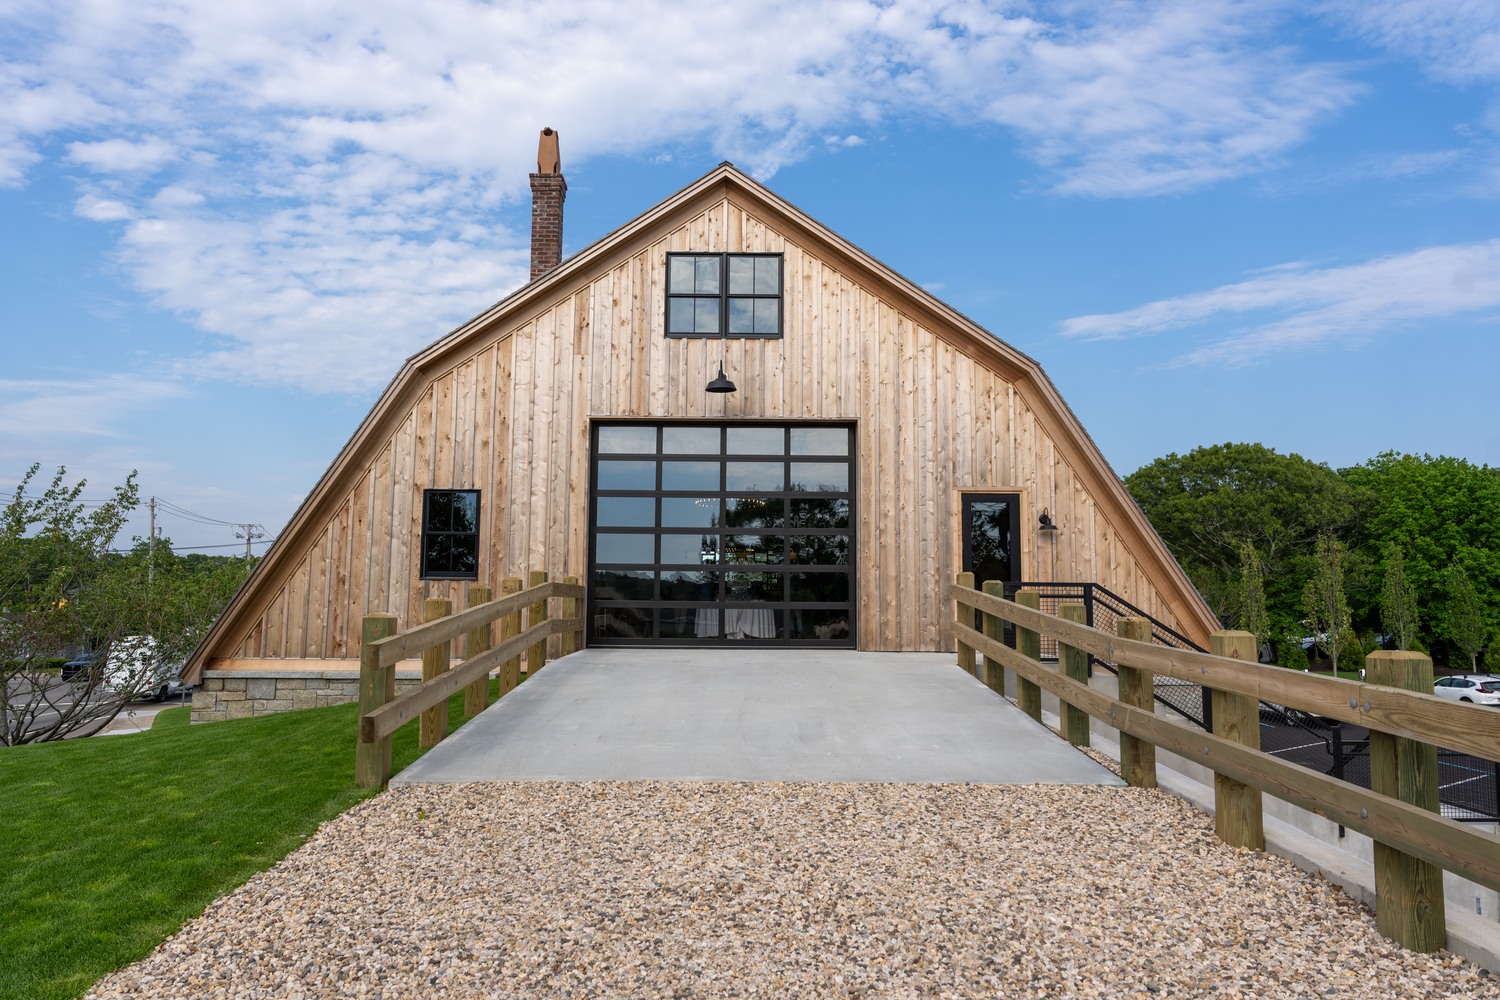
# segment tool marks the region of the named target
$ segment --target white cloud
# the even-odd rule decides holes
[[[1118,339],[1189,327],[1246,313],[1266,312],[1268,321],[1246,328],[1176,359],[1175,364],[1244,365],[1271,355],[1299,352],[1337,344],[1357,345],[1383,332],[1434,319],[1500,306],[1500,239],[1487,242],[1427,248],[1342,267],[1315,268],[1303,263],[1273,267],[1253,279],[1204,292],[1151,303],[1124,312],[1072,318],[1062,324],[1062,334],[1090,340]]]
[[[1324,5],[1327,12],[1360,38],[1417,60],[1432,78],[1458,84],[1500,79],[1500,6],[1492,0],[1332,0]]]
[[[1060,192],[1100,197],[1185,191],[1268,167],[1357,94],[1337,70],[1268,43],[1273,20],[1256,0],[1162,0],[1134,5],[1098,0],[1038,8],[1007,0],[832,0],[822,3],[703,5],[664,0],[527,2],[287,0],[241,5],[192,0],[11,0],[10,62],[0,63],[0,183],[14,183],[66,133],[66,159],[94,170],[75,211],[97,221],[129,221],[120,250],[138,286],[225,342],[188,368],[322,391],[364,391],[385,381],[394,362],[526,279],[522,239],[495,224],[495,209],[524,195],[539,127],[560,129],[565,169],[604,154],[655,155],[672,144],[704,142],[763,178],[821,145],[858,146],[861,132],[889,118],[1013,128]]]
[[[154,136],[135,142],[119,138],[93,142],[75,142],[67,145],[69,160],[87,166],[99,173],[128,172],[142,170],[154,170],[173,158],[174,150],[171,145]]]
[[[41,442],[74,435],[121,437],[120,418],[136,410],[151,408],[165,400],[189,396],[188,390],[174,380],[153,379],[123,375],[93,375],[71,380],[0,380],[0,436],[30,447]]]

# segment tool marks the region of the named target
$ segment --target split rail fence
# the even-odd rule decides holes
[[[1410,949],[1431,952],[1446,946],[1443,869],[1500,891],[1500,838],[1439,815],[1437,745],[1490,760],[1500,759],[1500,711],[1434,697],[1431,660],[1416,652],[1375,651],[1366,658],[1366,681],[1343,680],[1258,664],[1254,635],[1237,631],[1214,632],[1209,653],[1153,644],[1146,619],[1122,619],[1113,636],[1083,624],[1083,605],[1059,606],[1059,616],[1041,612],[1039,594],[1021,591],[1012,600],[973,588],[972,574],[962,574],[950,593],[957,606],[953,629],[961,665],[973,670],[976,652],[984,654],[987,685],[1004,693],[1004,668],[1016,672],[1018,706],[1040,722],[1042,688],[1059,697],[1064,735],[1076,744],[1088,745],[1090,715],[1120,731],[1121,775],[1134,787],[1156,787],[1155,748],[1161,747],[1215,771],[1216,830],[1220,839],[1231,846],[1264,849],[1261,793],[1268,793],[1374,839],[1378,930]],[[1269,702],[1370,729],[1371,790],[1260,751],[1259,702]],[[1155,675],[1193,682],[1212,692],[1212,734],[1158,716],[1153,709]],[[1087,685],[1088,656],[1118,666],[1119,699]],[[1056,668],[1041,662],[1041,641],[1045,636],[1059,644]],[[1016,649],[1003,643],[1005,622],[1015,627]],[[976,609],[983,614],[983,632],[970,627]]]
[[[546,572],[531,571],[529,588],[522,591],[520,578],[510,577],[502,580],[502,597],[493,600],[490,587],[469,586],[466,610],[454,614],[451,600],[430,598],[424,604],[424,623],[402,632],[396,632],[396,617],[388,614],[366,615],[363,620],[356,754],[356,784],[367,787],[383,787],[392,776],[391,737],[398,728],[420,717],[419,745],[433,748],[447,735],[448,699],[459,690],[465,690],[465,714],[472,717],[487,708],[490,672],[499,669],[499,696],[503,697],[519,685],[521,657],[526,657],[528,678],[543,668],[548,638],[561,634],[561,654],[567,655],[579,649],[584,623],[577,610],[585,591],[572,576],[564,577],[561,583],[548,582]],[[395,665],[421,654],[423,677],[420,685],[398,696],[395,690]],[[464,661],[451,666],[451,643],[467,635]],[[559,599],[561,617],[549,616],[548,600]],[[501,622],[501,642],[492,644],[492,624]]]

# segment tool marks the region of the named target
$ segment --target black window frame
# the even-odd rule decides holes
[[[590,433],[590,490],[587,594],[585,608],[589,646],[630,646],[732,648],[769,647],[856,648],[858,640],[858,440],[854,421],[624,419],[593,421]],[[662,610],[711,607],[721,611],[762,610],[774,613],[783,633],[782,638],[730,638],[723,626],[728,618],[720,617],[719,635],[689,638],[661,636]],[[617,496],[650,497],[656,509],[653,526],[599,525],[599,501]],[[653,616],[650,637],[595,636],[599,613],[613,607],[649,608]],[[598,535],[653,535],[653,558],[650,563],[599,563]],[[662,525],[664,501],[716,496],[718,524],[694,528]],[[794,490],[790,481],[793,464],[846,464],[849,478],[847,491]],[[655,453],[599,453],[599,431],[621,426],[652,427],[656,432]],[[720,465],[717,488],[665,489],[663,462],[716,462]],[[718,545],[716,560],[708,563],[665,562],[657,540],[670,536],[710,536]],[[602,463],[646,461],[656,463],[652,486],[617,490],[601,489],[599,472]],[[847,536],[845,563],[798,563],[792,553],[792,537]],[[840,574],[847,582],[846,599],[834,601],[792,601],[793,575]],[[665,431],[677,427],[713,427],[721,432],[717,453],[670,453],[662,450]],[[757,490],[729,486],[729,465],[744,462],[782,463],[784,477],[778,490]],[[794,612],[843,613],[847,618],[848,635],[837,639],[793,638]],[[791,434],[801,428],[838,429],[848,435],[845,455],[792,453]],[[792,500],[843,500],[846,526],[812,527],[792,521]],[[729,430],[754,427],[774,428],[785,433],[781,455],[729,451]],[[782,504],[777,525],[745,526],[728,524],[727,502],[736,499],[764,499]],[[728,538],[735,536],[777,536],[782,543],[775,564],[729,559]],[[600,573],[648,573],[651,598],[600,598],[597,593]],[[693,571],[713,574],[716,597],[670,599],[663,593],[667,575]],[[779,599],[731,597],[730,590],[733,575],[778,575],[782,594]]]
[[[482,498],[480,489],[458,489],[424,488],[423,493],[420,544],[420,567],[419,580],[444,580],[477,581],[479,577],[480,556],[483,552],[478,540],[482,532]],[[428,566],[429,538],[433,534],[470,537],[475,538],[475,568],[473,572],[465,573],[430,571]],[[475,530],[470,532],[433,532],[429,529],[431,498],[437,494],[472,494],[475,499]]]
[[[1021,496],[1020,492],[977,492],[963,491],[960,497],[961,568],[963,572],[975,572],[971,530],[973,514],[972,505],[977,502],[986,503],[1005,502],[1007,506],[1011,551],[1007,553],[1011,578],[1006,582],[1016,583],[1022,581],[1020,518]],[[975,609],[975,629],[983,629],[983,614]],[[975,578],[975,588],[982,588],[983,582]],[[1012,627],[1009,623],[1005,623],[1007,637]]]
[[[665,253],[663,286],[664,290],[663,320],[665,337],[673,339],[783,339],[785,332],[785,267],[784,252],[747,252],[743,253],[678,251]],[[718,297],[719,333],[675,333],[670,331],[671,309],[673,299],[696,299],[713,297],[694,293],[671,293],[671,260],[683,257],[701,258],[708,257],[719,257],[719,288]],[[753,293],[749,294],[731,294],[729,288],[729,263],[732,258],[768,258],[776,260],[778,272],[778,289],[775,295]],[[734,333],[729,331],[729,304],[731,299],[745,299],[766,300],[774,298],[777,304],[777,333]]]

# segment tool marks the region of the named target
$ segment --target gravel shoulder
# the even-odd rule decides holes
[[[1500,997],[1496,980],[1447,952],[1427,957],[1400,950],[1376,934],[1373,915],[1336,889],[1269,855],[1223,847],[1213,835],[1212,821],[1177,799],[1152,791],[1113,787],[808,783],[510,782],[395,788],[347,811],[277,866],[221,900],[141,962],[102,979],[90,997],[485,997],[1359,997]]]

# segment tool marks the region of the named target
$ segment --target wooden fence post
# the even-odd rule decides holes
[[[1041,722],[1041,690],[1037,684],[1017,674],[1017,690],[1019,707],[1036,721]],[[1038,632],[1017,625],[1015,628],[1017,649],[1020,654],[1039,661],[1041,657],[1040,636]],[[1040,594],[1035,591],[1021,591],[1016,594],[1014,602],[1034,610],[1040,610]]]
[[[560,638],[561,646],[561,655],[566,656],[576,651],[578,647],[578,633],[570,631],[562,634]],[[577,608],[578,602],[576,598],[563,598],[561,602],[561,614],[564,619],[572,619],[578,617]],[[569,575],[563,578],[562,583],[575,586],[578,582],[578,577]]]
[[[517,687],[520,681],[520,664],[521,658],[519,654],[502,665],[500,669],[499,693],[502,697]],[[521,630],[521,614],[519,610],[500,619],[501,629],[500,637],[502,641],[518,635]],[[502,581],[501,589],[502,595],[517,594],[522,588],[522,580],[516,577],[505,577]]]
[[[1090,718],[1086,711],[1064,702],[1060,705],[1063,736],[1075,746],[1090,747]],[[1067,678],[1088,686],[1088,652],[1059,642],[1059,656],[1061,671]],[[1087,614],[1084,604],[1060,604],[1058,616],[1079,624],[1087,624]]]
[[[1264,850],[1262,791],[1222,774],[1215,773],[1216,831],[1220,839],[1231,846]],[[1212,689],[1213,734],[1256,750],[1260,749],[1259,701],[1255,697]],[[1253,633],[1224,629],[1210,634],[1210,651],[1213,655],[1241,659],[1252,667],[1258,664],[1258,644]]]
[[[488,707],[489,681],[487,676],[476,680],[465,689],[465,716],[470,717],[477,716]],[[466,641],[465,658],[471,658],[479,653],[491,648],[491,623],[486,624],[469,632]],[[492,589],[486,586],[474,585],[468,588],[467,604],[469,608],[489,602],[492,598]]]
[[[975,672],[976,658],[974,649],[959,639],[957,645],[957,656],[958,666],[972,676]],[[962,603],[956,603],[956,620],[969,627],[973,627],[975,614],[973,608]],[[964,572],[956,575],[957,586],[971,589],[975,587],[974,573]]]
[[[1130,787],[1157,788],[1156,747],[1151,743],[1121,731],[1120,736],[1121,760],[1121,772]],[[1121,701],[1149,713],[1154,713],[1154,676],[1151,671],[1120,665],[1117,669]],[[1118,637],[1144,642],[1151,642],[1151,621],[1146,618],[1123,618],[1116,623]]]
[[[1374,844],[1377,926],[1380,933],[1412,951],[1433,952],[1446,947],[1446,920],[1442,869],[1376,840]],[[1437,746],[1370,730],[1371,790],[1436,813],[1439,809]],[[1431,659],[1415,651],[1375,650],[1366,657],[1366,683],[1431,694],[1433,688],[1433,671]]]
[[[529,679],[541,670],[544,664],[547,644],[545,639],[527,649],[527,675]],[[548,602],[544,600],[529,606],[526,625],[528,629],[539,624],[548,618]],[[547,572],[532,570],[530,574],[530,587],[535,587],[548,582]]]
[[[356,784],[362,787],[383,787],[391,775],[391,737],[371,743],[366,743],[358,739],[365,715],[395,698],[395,667],[379,667],[378,651],[369,644],[397,633],[397,619],[392,614],[376,613],[363,617],[358,713],[356,733]]]
[[[1004,666],[986,655],[984,682],[1003,698],[1005,694],[1005,675]],[[998,642],[1003,642],[1004,620],[993,614],[985,613],[983,617],[983,632],[985,636]],[[1003,599],[1004,595],[1004,584],[1000,581],[986,581],[983,586],[984,593]]]
[[[445,699],[442,703],[424,711],[420,718],[419,747],[424,748],[435,747],[447,734],[448,704]],[[451,657],[451,641],[422,651],[422,681],[431,680],[449,669]],[[424,601],[424,622],[429,622],[452,615],[452,600],[440,598],[429,598]]]

